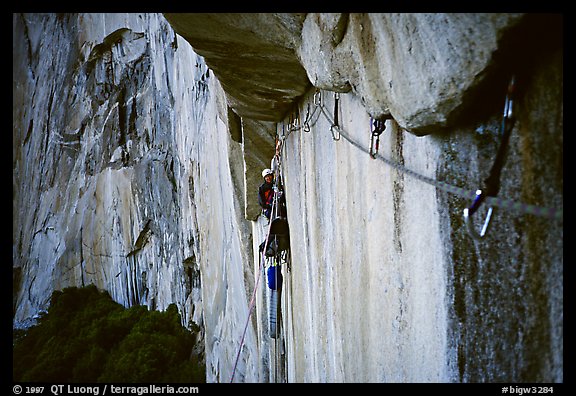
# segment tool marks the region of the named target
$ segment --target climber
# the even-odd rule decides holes
[[[258,195],[258,201],[262,209],[264,214],[269,221],[271,214],[273,200],[274,196],[273,182],[274,178],[274,172],[270,169],[264,169],[262,173],[262,177],[264,178],[264,182],[259,186]]]

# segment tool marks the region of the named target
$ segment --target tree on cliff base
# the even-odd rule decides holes
[[[144,382],[150,383],[167,382],[205,382],[205,366],[191,353],[196,335],[181,325],[181,317],[175,304],[171,304],[164,312],[150,311],[144,306],[137,306],[127,309],[112,300],[108,292],[100,292],[94,285],[81,288],[70,288],[53,292],[49,311],[35,325],[26,331],[15,331],[13,345],[13,381],[20,382]]]

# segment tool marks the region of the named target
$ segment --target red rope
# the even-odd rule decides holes
[[[270,235],[271,227],[272,223],[270,222],[268,233],[264,246],[264,248],[262,252],[258,274],[249,307],[249,312],[243,332],[235,362],[233,369],[232,375],[230,381],[232,384],[235,374],[241,351],[243,346],[246,333],[247,329],[254,306],[255,302],[256,293],[259,285],[260,278],[262,271],[263,263],[265,260],[265,254],[269,239]]]

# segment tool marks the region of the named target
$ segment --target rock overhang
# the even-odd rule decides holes
[[[248,134],[258,131],[258,142],[264,137],[269,140],[263,145],[243,145],[246,198],[246,218],[255,219],[259,212],[250,192],[257,189],[263,164],[269,163],[273,154],[274,123],[281,122],[311,88],[343,93],[351,92],[359,99],[368,114],[374,118],[391,118],[405,131],[418,136],[444,133],[459,124],[473,122],[494,109],[490,104],[498,101],[507,84],[509,70],[525,67],[522,60],[530,50],[528,41],[552,26],[554,18],[518,13],[417,13],[395,14],[361,13],[343,14],[337,13],[271,14],[163,14],[177,33],[184,38],[214,72],[226,94],[228,105],[243,121],[240,136],[233,136],[236,141],[249,141]],[[248,120],[255,121],[258,127],[245,127],[252,124]]]
[[[264,121],[279,122],[292,107],[297,99],[310,89],[311,85],[296,53],[299,42],[305,14],[192,14],[164,14],[177,33],[189,42],[197,53],[202,56],[218,78],[227,96],[230,107],[241,117]]]
[[[351,92],[358,96],[371,117],[391,117],[406,131],[420,136],[434,133],[455,124],[466,105],[466,99],[474,96],[475,91],[485,92],[486,80],[491,84],[501,44],[519,24],[527,19],[524,13],[401,13],[316,13],[168,14],[164,16],[179,35],[186,39],[214,72],[226,93],[230,107],[241,117],[270,122],[280,122],[311,87],[337,92]]]

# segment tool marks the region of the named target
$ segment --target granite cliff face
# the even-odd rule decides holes
[[[163,18],[157,15],[90,14],[84,15],[14,15],[13,93],[14,107],[13,151],[14,307],[16,323],[26,320],[45,308],[52,290],[69,286],[93,284],[108,290],[114,299],[127,306],[143,303],[153,309],[164,309],[172,302],[177,303],[187,323],[193,321],[202,326],[201,280],[196,252],[199,244],[194,204],[194,174],[199,171],[192,143],[187,137],[202,131],[208,99],[208,69],[188,45],[178,48],[178,38]]]
[[[335,382],[412,382],[563,381],[563,220],[497,207],[487,236],[479,242],[469,237],[461,215],[472,200],[422,180],[445,182],[472,194],[488,175],[501,139],[499,132],[506,86],[512,72],[517,76],[513,126],[498,198],[552,208],[563,207],[562,16],[510,14],[13,14],[13,248],[14,324],[21,325],[46,307],[52,289],[94,283],[123,304],[163,309],[175,301],[186,324],[193,321],[203,329],[208,382],[246,381]],[[258,247],[268,231],[255,198],[262,168],[270,165],[276,134],[283,141],[282,164],[291,234],[290,268],[283,264],[282,337],[272,340],[268,333],[269,290],[260,276]],[[387,119],[376,159],[370,158],[371,118]],[[249,303],[254,292],[256,304],[249,320]],[[330,130],[337,113],[340,129]]]

